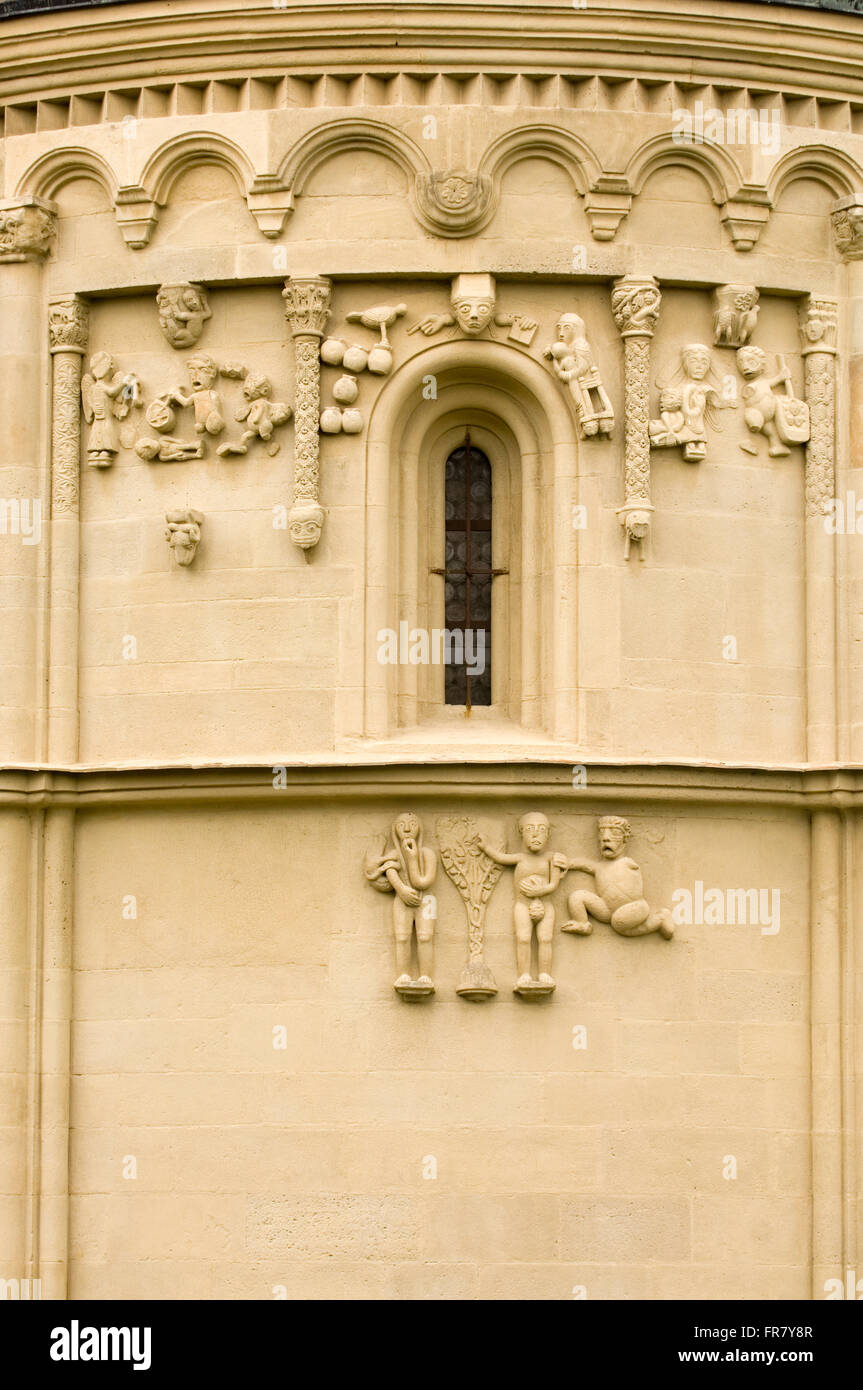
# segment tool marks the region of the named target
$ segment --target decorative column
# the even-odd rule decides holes
[[[52,388],[51,517],[51,574],[49,619],[48,762],[72,763],[78,760],[78,701],[79,470],[81,439],[81,387],[82,361],[88,338],[88,306],[82,298],[72,295],[51,301],[49,308],[50,351],[53,359]]]
[[[805,372],[805,393],[810,413],[810,439],[806,447],[805,493],[806,642],[807,646],[807,756],[810,761],[834,761],[836,757],[836,577],[835,528],[829,528],[826,518],[836,491],[836,364],[837,302],[809,296],[800,309],[800,332]]]
[[[650,454],[649,419],[650,344],[659,314],[661,295],[657,281],[651,277],[626,276],[614,283],[611,304],[613,314],[624,344],[624,484],[624,504],[616,510],[626,534],[626,557],[632,541],[642,541],[646,536],[653,508],[650,499]]]
[[[330,315],[331,280],[321,277],[288,279],[283,293],[286,303],[286,317],[294,342],[295,360],[294,455],[293,499],[289,517],[289,531],[293,542],[301,548],[308,559],[308,552],[319,542],[325,514],[319,500],[320,347],[320,342]]]

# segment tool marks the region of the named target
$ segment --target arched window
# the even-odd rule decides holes
[[[451,452],[445,464],[445,566],[439,571],[445,578],[444,618],[454,659],[447,663],[444,686],[445,704],[469,708],[492,704],[492,586],[495,578],[506,571],[492,566],[492,471],[488,457],[473,445],[467,430],[463,444]]]

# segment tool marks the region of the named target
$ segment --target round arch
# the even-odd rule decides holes
[[[518,532],[510,540],[519,553],[519,596],[521,659],[517,693],[507,702],[522,725],[556,732],[568,740],[575,740],[577,534],[570,525],[577,470],[576,432],[567,397],[541,365],[519,349],[486,340],[461,339],[420,349],[389,378],[372,409],[366,434],[365,615],[365,733],[384,738],[400,723],[410,723],[416,695],[375,660],[373,634],[420,610],[422,595],[420,527],[427,527],[421,504],[424,472],[438,440],[470,416],[501,449],[514,492],[507,513],[518,518]],[[552,631],[555,614],[569,617]]]

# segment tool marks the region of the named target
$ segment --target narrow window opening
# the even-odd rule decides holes
[[[464,706],[468,713],[473,706],[490,706],[492,702],[492,587],[495,577],[508,572],[492,566],[492,481],[491,464],[485,454],[472,445],[468,429],[462,445],[451,453],[445,465],[445,566],[433,572],[443,575],[445,583],[444,613],[450,651],[464,656],[462,661],[448,660],[445,669],[445,701],[447,705]],[[459,653],[459,641],[451,634],[461,634],[463,645]]]

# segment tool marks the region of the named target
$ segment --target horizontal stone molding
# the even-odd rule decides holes
[[[863,814],[863,767],[721,767],[679,763],[585,762],[577,764],[583,784],[573,789],[571,760],[533,761],[515,765],[505,761],[431,763],[409,759],[394,762],[389,752],[386,762],[322,762],[312,765],[207,766],[63,770],[7,769],[0,771],[0,806],[38,811],[54,805],[71,806],[81,812],[141,804],[172,805],[272,803],[274,807],[309,800],[332,802],[410,794],[414,801],[439,803],[462,799],[467,788],[472,799],[498,801],[501,797],[543,799],[553,804],[556,813],[582,814],[613,801],[649,809],[661,807],[782,809],[807,814],[818,809]],[[276,770],[285,786],[273,787]]]

